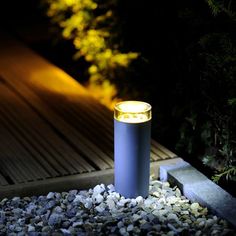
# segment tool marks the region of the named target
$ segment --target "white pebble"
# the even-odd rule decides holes
[[[164,209],[163,210],[159,210],[159,214],[162,215],[166,215],[168,212],[168,210]]]
[[[92,198],[94,202],[99,204],[100,203],[102,202],[104,198],[103,197],[100,193],[96,194],[97,193],[93,194]]]
[[[121,221],[119,221],[117,225],[119,227],[117,228],[122,228],[124,225],[125,224]]]
[[[76,195],[76,196],[73,201],[75,203],[83,202],[83,197],[80,195]]]
[[[109,209],[111,210],[115,209],[115,201],[114,203],[113,199],[108,198],[106,201],[107,204]]]
[[[142,196],[138,196],[136,199],[136,201],[138,205],[142,204],[144,200]]]
[[[129,207],[134,207],[138,204],[137,203],[135,199],[131,199],[130,204],[129,202]]]
[[[205,223],[206,222],[202,221],[199,223],[199,227],[202,227],[200,228],[204,227]]]
[[[159,217],[160,215],[159,210],[156,210],[152,211],[152,214]]]
[[[105,191],[105,188],[104,184],[100,184],[102,185],[96,185],[93,189],[94,194],[99,194]]]
[[[85,208],[90,209],[92,208],[93,202],[91,198],[87,198],[85,203],[84,204]]]
[[[140,218],[142,217],[137,214],[133,214],[132,217],[133,221],[136,221],[142,219]]]
[[[115,188],[113,184],[108,185],[107,187],[109,191],[110,192],[114,192],[115,190]]]
[[[177,212],[181,212],[181,208],[178,206],[173,206],[173,211]]]
[[[195,236],[200,236],[202,233],[199,229],[195,234]]]
[[[103,212],[105,210],[105,206],[104,208],[103,204],[101,204],[95,207],[95,209],[99,212]]]
[[[121,207],[126,206],[124,205],[130,201],[130,199],[121,198],[120,201],[117,202],[117,205]]]
[[[179,197],[181,196],[181,191],[177,188],[175,191],[176,196]]]
[[[35,232],[35,227],[31,225],[28,225],[28,232]]]
[[[160,198],[160,193],[156,191],[155,191],[151,194],[154,196],[158,198],[159,196]]]
[[[214,220],[212,219],[208,219],[206,222],[206,226],[209,227],[213,225],[214,224]]]
[[[120,194],[116,192],[111,192],[113,193],[109,193],[111,194],[106,197],[108,198],[112,198],[115,202],[119,202],[118,201],[120,198]]]
[[[134,227],[131,223],[129,226],[128,224],[127,231],[129,232],[133,230]]]
[[[193,210],[194,211],[199,209],[200,205],[197,203],[192,203],[190,207],[192,211]]]
[[[179,199],[174,196],[170,196],[168,197],[167,198],[167,202],[170,204],[175,204],[178,200]]]
[[[79,222],[74,222],[72,225],[72,227],[75,227],[83,225],[85,223],[82,221],[77,221]]]
[[[169,182],[163,182],[162,186],[165,187],[170,187],[170,186]]]
[[[175,220],[177,223],[179,220],[176,214],[170,213],[169,215],[168,213],[167,220]]]
[[[122,229],[121,227],[119,231],[120,233],[122,235],[126,234],[126,230],[123,226]]]
[[[167,236],[174,236],[175,234],[175,232],[171,231],[170,230],[167,234]]]
[[[46,197],[47,199],[51,199],[54,198],[55,194],[54,192],[49,192]]]
[[[60,230],[63,234],[64,235],[71,235],[71,232],[67,229],[62,229],[64,228],[60,229]]]
[[[144,200],[144,203],[145,207],[151,207],[155,200],[154,199],[146,198],[148,199]]]
[[[182,211],[181,214],[184,215],[189,215],[189,211],[185,210],[186,211]]]

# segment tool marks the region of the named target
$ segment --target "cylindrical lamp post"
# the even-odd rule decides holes
[[[151,106],[147,103],[139,101],[125,101],[116,104],[114,112],[114,148],[115,170],[115,190],[126,198],[134,198],[138,196],[147,197],[149,190],[150,166],[150,147],[151,125]]]

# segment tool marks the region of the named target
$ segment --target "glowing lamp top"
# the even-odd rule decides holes
[[[114,117],[116,120],[128,123],[140,123],[145,122],[151,119],[151,105],[147,103],[139,101],[123,101],[125,102],[120,102],[115,105],[114,113]]]

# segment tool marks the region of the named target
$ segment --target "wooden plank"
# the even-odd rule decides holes
[[[8,122],[10,121],[5,118],[4,116],[3,118],[1,114],[0,116],[0,120],[8,129],[14,136],[18,141],[37,161],[37,163],[41,165],[46,172],[46,177],[53,177],[59,176],[59,173],[46,161],[44,156],[39,152],[29,143],[27,139],[25,139],[25,136],[18,132],[16,132],[15,126]]]
[[[78,133],[76,128],[77,124],[78,126],[81,124],[76,121],[77,120],[71,121],[70,113],[69,109],[68,112],[62,105],[57,108],[56,109],[54,104],[58,104],[58,101],[54,100],[52,96],[47,97],[47,95],[44,95],[36,91],[34,92],[40,95],[39,96],[43,98],[44,102],[51,101],[51,106],[48,104],[51,109],[49,110],[54,112],[57,116],[61,118],[61,120],[71,126],[75,132],[74,132],[80,141],[80,145],[83,143],[88,148],[93,150],[95,154],[109,165],[108,169],[112,167],[114,163],[112,159],[111,153],[108,153],[111,155],[106,154],[101,148],[101,147],[97,145],[98,139],[95,143],[90,140],[91,137],[86,137],[83,133],[79,132]],[[67,133],[66,139],[70,138]],[[61,126],[57,126],[60,128],[60,132],[61,130]],[[71,106],[68,104],[66,104],[66,106]],[[86,121],[89,122],[89,119]],[[60,111],[61,108],[61,113]]]
[[[2,152],[5,148],[9,154],[10,153],[12,157],[11,161],[12,161],[16,162],[17,166],[21,171],[22,169],[21,173],[27,181],[39,179],[44,179],[49,176],[35,160],[26,151],[23,147],[19,145],[19,144],[14,138],[11,134],[6,128],[6,126],[1,125],[4,122],[1,122],[0,127],[1,133],[4,133],[3,139],[0,140],[2,140],[0,144],[0,149]]]
[[[53,131],[50,127],[46,125],[42,119],[29,107],[16,95],[9,91],[8,92],[8,100],[10,99],[14,104],[17,104],[17,106],[14,105],[14,112],[13,116],[19,112],[24,111],[21,115],[21,117],[15,117],[19,123],[19,119],[25,121],[21,125],[26,129],[30,129],[30,132],[37,138],[39,137],[40,141],[45,140],[44,145],[46,145],[46,148],[56,150],[56,154],[54,155],[59,155],[62,159],[62,165],[68,162],[71,166],[70,171],[72,174],[80,172],[80,173],[94,170],[94,168],[90,165],[77,153],[60,138]],[[8,103],[8,105],[12,107],[12,105]],[[7,104],[7,101],[3,102]],[[26,128],[25,126],[26,123]]]
[[[90,97],[85,97],[84,100],[83,105],[85,106],[85,110],[89,111],[90,114],[94,114],[96,115],[91,118],[94,118],[96,122],[97,121],[100,120],[101,125],[104,129],[106,131],[111,134],[112,134],[113,120],[113,112],[109,110],[104,106],[102,105],[97,101]]]
[[[44,171],[42,167],[24,150],[24,147],[21,147],[17,141],[13,141],[13,137],[11,133],[7,131],[5,131],[3,141],[1,141],[0,149],[5,155],[10,155],[10,157],[12,162],[16,162],[17,163],[17,168],[20,168],[21,170],[24,170],[23,173],[21,173],[22,176],[28,175],[27,177],[24,177],[26,181],[26,180],[28,181],[33,179],[43,179],[49,177],[49,174],[47,174],[47,172]],[[0,121],[4,125],[6,124],[5,121],[0,118]],[[1,132],[3,132],[4,129],[3,127],[0,127]],[[9,141],[8,144],[4,140],[8,140]],[[32,178],[27,178],[28,176],[31,176]],[[36,177],[32,177],[32,176],[35,176],[36,175]],[[34,172],[34,174],[31,173]]]
[[[75,148],[86,156],[92,162],[101,169],[105,169],[112,168],[103,160],[110,158],[106,154],[102,152],[92,143],[76,131],[67,123],[60,117],[58,116],[42,102],[40,98],[26,86],[19,81],[20,78],[16,72],[12,70],[9,72],[8,70],[3,72],[1,68],[3,77],[12,87],[16,93],[19,92],[19,95],[27,102],[29,102],[29,105],[32,106],[31,108],[41,115],[45,120],[47,122],[59,133],[66,137],[66,138],[73,146]],[[1,62],[1,56],[0,59]]]
[[[4,152],[6,153],[0,153],[1,167],[1,171],[3,171],[4,170],[6,175],[10,176],[12,180],[16,183],[21,183],[25,182],[21,175],[17,169],[14,162],[11,161],[11,157],[8,153]]]
[[[100,125],[107,131],[110,132],[110,130],[109,126],[111,125],[113,125],[113,119],[112,112],[102,105],[96,100],[92,99],[94,98],[90,96],[80,96],[79,94],[75,97],[74,95],[71,99],[70,97],[66,100],[64,101],[71,105],[71,107],[78,108],[78,107],[86,113],[86,116],[90,117],[96,121],[95,124],[98,120],[103,121]],[[105,110],[108,115],[109,113],[109,116],[103,114],[104,110]]]
[[[60,174],[61,175],[67,175],[70,173],[63,167],[63,163],[59,164],[57,160],[55,160],[55,157],[57,157],[55,153],[54,154],[49,150],[47,150],[45,145],[43,145],[42,140],[33,135],[29,131],[30,128],[25,125],[24,122],[22,122],[15,117],[13,113],[8,109],[10,108],[3,107],[3,104],[1,104],[2,114],[5,118],[8,124],[8,127],[13,127],[12,132],[13,130],[14,134],[19,133],[20,136],[24,136],[27,140],[27,142],[31,144],[31,146],[33,146],[37,152],[42,153],[42,155],[46,158],[48,163],[56,169]]]
[[[16,87],[15,81],[19,82],[30,87],[30,92],[34,91],[38,95],[43,99],[46,95],[50,94],[54,96],[60,96],[65,99],[75,99],[76,101],[84,96],[90,97],[89,93],[78,83],[75,81],[68,75],[64,72],[36,54],[32,51],[20,43],[11,39],[7,36],[3,35],[0,40],[5,46],[0,48],[0,70],[4,76],[7,81],[17,90],[22,90]],[[44,105],[44,112],[39,111],[56,129],[63,133],[64,136],[72,142],[75,147],[78,145],[78,138],[80,141],[80,147],[84,146],[81,151],[86,153],[89,150],[89,156],[93,156],[90,161],[96,160],[96,165],[100,168],[110,168],[112,162],[111,158],[103,152],[94,144],[87,139],[82,135],[78,133],[74,133],[76,135],[76,140],[72,140],[71,131],[68,138],[68,132],[64,132],[72,129],[72,127],[69,128],[70,124],[68,124],[65,130],[65,122],[61,119],[57,121],[57,125],[55,125],[55,119],[49,118],[49,114],[46,115],[45,104]],[[33,103],[28,95],[22,94],[30,102],[32,106],[38,106],[38,103]],[[8,74],[15,75],[14,78]],[[59,116],[54,113],[55,118]],[[91,154],[91,149],[95,151]],[[62,130],[61,126],[64,127]]]
[[[156,161],[160,159],[160,157],[159,157],[151,151],[150,154],[151,161]]]
[[[153,138],[151,143],[154,148],[159,149],[169,157],[172,158],[177,157],[177,155],[162,145],[154,140]]]
[[[68,105],[63,106],[63,105],[57,107],[57,108],[56,112],[68,122],[69,121],[76,130],[81,133],[94,143],[105,153],[110,157],[109,164],[113,166],[113,162],[110,160],[113,159],[113,140],[111,140],[111,137],[107,135],[107,133],[103,129],[100,124],[103,122],[99,121],[101,122],[92,119],[92,118],[90,113],[90,117],[81,110],[78,106],[76,112]],[[94,117],[95,115],[96,114],[92,114]]]
[[[19,155],[19,151],[16,155],[15,148],[16,148],[15,143],[13,143],[11,138],[7,135],[5,136],[4,134],[5,138],[1,143],[1,151],[3,146],[4,146],[8,153],[9,157],[9,161],[15,165],[15,170],[13,171],[17,171],[21,177],[24,181],[24,182],[36,180],[37,178],[34,173],[33,174],[30,167],[26,161],[26,156],[21,156],[25,159],[22,161],[24,161],[26,165],[23,164],[20,160]],[[3,130],[1,126],[1,131]]]
[[[34,127],[35,126],[30,125],[30,121],[29,124],[26,119],[25,123],[20,117],[16,115],[17,113],[14,114],[14,111],[10,111],[9,107],[5,108],[7,110],[5,110],[8,115],[7,119],[18,125],[18,132],[25,134],[27,136],[30,143],[33,143],[37,150],[40,150],[51,164],[53,166],[59,171],[61,175],[66,175],[70,174],[77,173],[77,172],[72,166],[68,165],[68,162],[65,162],[61,156],[48,145],[44,138],[39,136],[39,134],[35,132]]]
[[[0,172],[0,184],[1,186],[5,186],[9,185],[9,184]]]
[[[25,117],[25,120],[21,118],[28,111],[24,109],[22,109],[23,107],[14,99],[13,98],[12,94],[7,88],[4,90],[5,94],[5,96],[9,96],[7,98],[3,96],[3,90],[1,90],[1,85],[0,88],[0,93],[2,93],[1,97],[6,100],[1,101],[2,103],[3,110],[4,110],[8,120],[13,121],[11,122],[17,124],[18,130],[23,133],[29,137],[30,142],[33,142],[37,147],[39,149],[44,153],[49,153],[44,155],[46,155],[50,157],[51,164],[55,166],[60,172],[61,174],[65,175],[70,173],[65,167],[69,166],[65,163],[59,161],[61,160],[55,152],[48,146],[46,141],[36,133],[34,131],[34,127],[36,126],[31,124],[31,120],[27,117],[28,113]],[[11,103],[8,101],[12,99]]]
[[[158,159],[165,159],[169,157],[168,155],[164,153],[159,149],[155,148],[157,147],[151,146],[151,151],[156,155],[160,158]]]
[[[86,105],[91,109],[96,110],[94,111],[99,111],[98,114],[99,117],[104,120],[111,126],[113,126],[113,112],[106,107],[102,104],[98,102],[97,101],[96,99],[90,96],[85,98],[86,102],[85,105]]]
[[[81,173],[87,171],[83,166],[84,164],[88,171],[92,171],[94,168],[88,164],[85,160],[81,158],[79,154],[73,155],[74,154],[73,150],[68,150],[65,153],[65,149],[61,149],[67,144],[63,142],[57,142],[61,140],[56,135],[52,135],[52,131],[43,125],[43,121],[39,119],[36,115],[34,115],[32,111],[23,103],[15,96],[8,91],[8,97],[14,105],[14,107],[8,102],[6,98],[5,99],[4,104],[7,104],[8,109],[10,106],[14,112],[10,115],[15,118],[16,122],[18,122],[21,127],[30,132],[33,138],[36,142],[42,143],[43,140],[46,148],[50,150],[52,145],[56,150],[57,148],[57,153],[53,154],[57,156],[55,158],[60,158],[59,161],[61,165],[65,165],[68,167],[69,162],[71,166],[70,173],[74,174],[79,172]],[[16,117],[15,115],[22,111],[21,115]],[[47,145],[51,143],[51,146]]]
[[[97,114],[88,112],[89,111],[85,109],[82,104],[75,104],[68,102],[61,102],[59,105],[58,102],[55,98],[50,98],[51,103],[49,104],[52,109],[58,114],[67,122],[71,123],[72,126],[78,130],[82,131],[82,132],[85,136],[90,135],[93,139],[94,135],[99,135],[102,133],[104,137],[99,137],[101,140],[101,138],[106,141],[107,140],[106,144],[110,145],[110,137],[106,135],[106,133],[102,126],[103,126],[103,122],[96,120],[96,115]],[[45,98],[45,101],[49,99]],[[87,132],[90,131],[92,132]],[[101,133],[98,132],[100,131]]]
[[[16,162],[17,166],[25,180],[29,181],[32,180],[38,179],[42,179],[47,176],[40,174],[42,173],[46,173],[40,167],[40,166],[35,165],[37,164],[34,160],[19,144],[3,124],[4,124],[4,122],[0,122],[0,127],[1,133],[2,139],[1,137],[0,149],[2,152],[5,148],[12,157],[12,161]],[[3,118],[1,115],[1,119]]]
[[[12,145],[9,145],[9,137],[1,121],[2,117],[0,117],[0,131],[1,129],[0,142],[1,158],[0,158],[2,165],[6,166],[5,167],[6,173],[8,173],[10,168],[10,173],[14,173],[14,180],[18,182],[23,182],[27,181],[27,178],[23,173],[18,167],[18,161],[15,156],[15,155],[12,154]]]
[[[70,110],[73,112],[74,116],[79,117],[77,116],[81,117],[81,120],[89,120],[89,126],[101,132],[108,141],[108,142],[112,142],[113,141],[113,137],[112,133],[113,127],[110,127],[107,122],[103,119],[99,119],[98,115],[100,111],[94,112],[94,110],[93,109],[90,113],[88,110],[88,105],[86,108],[82,108],[82,106],[79,106],[76,104],[71,103]],[[99,133],[97,132],[96,132],[94,133]]]

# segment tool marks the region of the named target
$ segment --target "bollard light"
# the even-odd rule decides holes
[[[134,198],[138,196],[147,197],[149,189],[150,165],[150,147],[151,125],[151,105],[147,103],[139,101],[125,101],[116,104],[114,111],[114,151],[115,173],[114,171],[115,187],[116,191],[125,197],[130,198]]]

